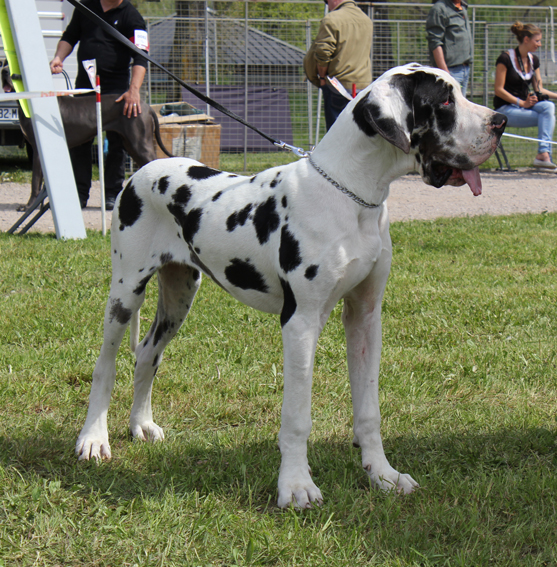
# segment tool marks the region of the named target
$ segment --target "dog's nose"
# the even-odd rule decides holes
[[[508,121],[507,117],[504,115],[500,113],[494,113],[493,118],[492,116],[491,124],[492,128],[497,129],[501,129],[501,133],[505,128]]]

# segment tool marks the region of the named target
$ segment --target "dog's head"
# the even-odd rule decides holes
[[[438,187],[448,184],[458,186],[468,182],[474,195],[481,194],[481,183],[477,166],[487,160],[496,149],[507,121],[504,115],[470,102],[463,96],[459,84],[445,71],[413,63],[391,70],[380,77],[361,94],[352,106],[353,119],[364,134],[371,137],[379,135],[405,153],[413,156],[416,161],[416,167],[425,183]]]
[[[8,64],[6,59],[0,62],[1,68],[1,74],[2,86],[3,92],[16,92],[12,81]]]

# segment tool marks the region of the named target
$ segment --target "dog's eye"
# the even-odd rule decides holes
[[[451,103],[450,99],[447,99],[443,104],[443,106],[449,106]]]

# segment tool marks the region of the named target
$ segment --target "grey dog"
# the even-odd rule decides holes
[[[168,157],[173,157],[161,140],[158,118],[153,109],[146,102],[141,102],[141,111],[137,117],[130,119],[123,115],[124,102],[115,103],[120,95],[110,94],[101,97],[102,119],[103,131],[117,132],[122,137],[124,148],[136,163],[140,167],[156,159],[153,136],[162,150]],[[73,148],[94,139],[97,133],[96,110],[96,96],[84,96],[82,97],[58,97],[58,101],[68,147]],[[27,205],[22,205],[17,209],[23,211],[28,209],[38,196],[43,179],[43,175],[31,119],[25,116],[20,105],[19,118],[22,131],[33,151],[31,192]],[[2,85],[5,92],[13,92],[13,85],[8,67],[5,64],[2,68]]]

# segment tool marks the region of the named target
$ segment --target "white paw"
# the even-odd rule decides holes
[[[288,469],[282,469],[279,475],[278,488],[278,507],[285,508],[291,505],[296,508],[301,509],[313,508],[313,504],[320,506],[323,502],[323,498],[319,489],[312,481],[309,468],[305,467],[292,467]]]
[[[394,490],[403,494],[411,494],[419,485],[409,474],[401,474],[391,467],[381,471],[373,471],[371,465],[368,465],[364,467],[370,477],[376,486],[382,490],[389,491]]]
[[[82,431],[79,436],[76,445],[75,452],[78,457],[78,460],[86,460],[95,459],[96,461],[109,460],[111,459],[111,451],[107,434],[96,434],[92,432],[85,433]]]
[[[147,441],[155,442],[164,440],[164,434],[163,429],[156,424],[152,421],[146,421],[141,423],[130,424],[130,429],[134,440]]]

